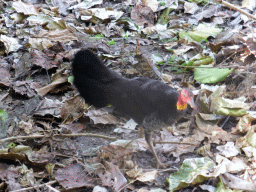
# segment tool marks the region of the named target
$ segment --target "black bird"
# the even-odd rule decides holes
[[[145,138],[157,162],[157,168],[164,166],[157,157],[152,144],[152,131],[174,123],[182,116],[188,104],[192,107],[194,107],[193,93],[188,89],[183,89],[179,92],[175,89],[161,81],[142,77],[138,77],[130,79],[125,78],[120,75],[106,66],[99,57],[89,50],[85,49],[77,52],[72,63],[72,70],[74,78],[74,84],[78,90],[81,96],[85,99],[86,103],[93,105],[98,108],[104,107],[111,104],[120,112],[129,116],[135,120],[140,125],[144,126]]]

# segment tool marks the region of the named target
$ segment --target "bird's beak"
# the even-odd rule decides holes
[[[192,100],[188,101],[188,103],[191,107],[192,108],[196,108],[196,106],[194,102],[194,99],[190,99]]]

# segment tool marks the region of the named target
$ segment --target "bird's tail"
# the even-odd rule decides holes
[[[115,80],[122,78],[119,74],[109,69],[102,61],[99,57],[89,50],[82,50],[77,52],[74,58],[72,65],[72,70],[74,78],[74,84],[78,90],[80,94],[85,100],[88,103],[97,107],[103,107],[109,104],[109,93],[108,95],[110,85],[112,85]]]
[[[72,67],[72,71],[75,79],[79,80],[79,76],[81,76],[82,80],[84,78],[88,78],[100,81],[109,81],[114,78],[116,74],[105,66],[101,59],[91,51],[87,49],[77,52],[76,54],[73,61]]]

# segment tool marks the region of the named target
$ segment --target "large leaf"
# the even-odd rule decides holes
[[[224,69],[212,68],[196,68],[194,74],[194,78],[201,83],[216,83],[221,81],[225,79],[233,70],[234,69],[230,69],[226,68]]]
[[[212,95],[210,97],[211,104],[210,107],[210,111],[214,113],[216,115],[227,115],[235,117],[239,117],[244,115],[247,114],[247,111],[249,108],[248,104],[245,103],[246,99],[245,97],[242,97],[234,99],[233,100],[225,98],[222,96],[224,93],[224,87],[220,87],[215,91],[214,91]]]
[[[212,171],[211,170],[215,165],[215,164],[210,158],[206,157],[203,158],[187,159],[183,162],[183,164],[177,173],[175,173],[171,174],[169,178],[167,178],[167,182],[169,183],[169,190],[172,191],[178,190],[187,187],[187,186],[196,184],[200,183],[209,178],[213,177],[212,174],[208,174]]]
[[[185,32],[187,31],[182,31],[179,33],[179,37],[182,39],[187,39],[189,41],[194,41],[198,42],[207,41],[207,39],[209,36],[213,36],[214,37],[220,33],[223,30],[215,27],[216,26],[211,26],[204,24],[200,24],[194,29],[196,30]]]
[[[48,16],[48,15],[41,14],[39,15],[33,15],[28,17],[27,19],[30,23],[32,25],[40,24],[41,25],[46,25],[46,26],[49,30],[62,29],[66,29],[66,24],[64,20],[63,22],[63,20],[59,18],[53,17]]]

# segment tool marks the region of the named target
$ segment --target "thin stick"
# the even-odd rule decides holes
[[[28,139],[39,138],[43,138],[48,136],[42,135],[30,135],[28,136],[23,136],[11,137],[3,139],[0,140],[0,144],[6,142],[15,140],[20,139]]]
[[[188,145],[197,146],[195,144],[182,142],[166,142],[156,141],[158,142],[154,142],[154,144],[177,144]]]
[[[203,68],[207,69],[212,68],[236,68],[234,69],[238,68],[241,69],[245,69],[245,67],[243,66],[222,66],[218,67],[216,66],[212,67],[208,67],[194,66],[179,65],[173,65],[167,64],[165,66],[181,67],[184,68]]]
[[[119,192],[124,189],[128,186],[136,181],[137,180],[131,180],[131,181],[119,189],[117,192]]]
[[[46,135],[35,135],[21,136],[11,137],[3,139],[0,140],[0,143],[2,143],[15,140],[22,139],[31,139],[40,138],[57,137],[75,137],[80,136],[93,137],[97,137],[106,139],[115,141],[118,139],[114,137],[110,137],[102,135],[86,133],[77,133],[75,134],[62,134]]]
[[[61,136],[68,137],[73,137],[80,136],[93,137],[97,137],[106,139],[115,141],[118,139],[115,137],[110,137],[102,135],[94,134],[86,133],[88,134],[84,133],[78,133],[74,134],[57,134],[53,136],[58,136],[63,137]]]
[[[216,68],[222,69],[223,68],[228,68],[241,69],[245,69],[248,67],[244,66],[224,66],[216,67],[218,66],[213,67],[209,67],[205,68],[207,67],[193,66],[177,65],[171,65],[167,64],[164,66],[172,66],[176,67],[189,68],[193,68],[191,69],[198,68],[203,68],[207,69]],[[240,71],[239,73],[254,74],[256,74],[256,73],[245,71],[247,72]]]
[[[30,187],[16,190],[12,191],[9,192],[19,192],[31,190],[37,188],[43,187],[47,185],[51,185],[57,183],[57,180],[53,180],[55,181],[51,181],[47,183],[43,184]]]
[[[240,12],[241,13],[247,16],[248,17],[253,19],[256,20],[256,17],[253,15],[245,11],[234,5],[227,2],[228,1],[218,0],[220,1],[217,0],[217,2],[219,2],[231,9],[233,9]]]
[[[49,191],[57,192],[61,192],[60,191],[47,184],[46,185],[49,189]]]

